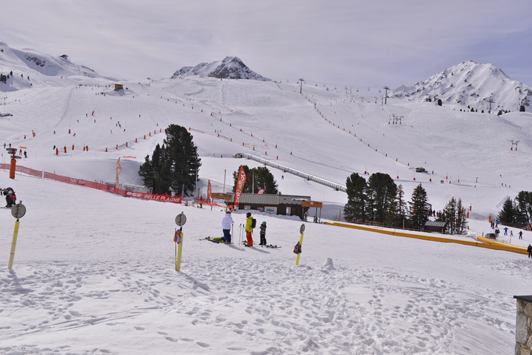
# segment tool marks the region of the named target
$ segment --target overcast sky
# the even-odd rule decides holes
[[[347,86],[396,87],[402,84],[411,85],[447,68],[466,60],[494,64],[512,78],[532,86],[532,0],[449,0],[443,1],[421,0],[328,0],[268,0],[262,1],[240,0],[149,0],[18,0],[1,2],[0,40],[15,48],[29,48],[52,55],[67,54],[73,63],[85,65],[101,74],[125,79],[168,78],[181,67],[220,60],[227,56],[237,56],[255,72],[273,79],[297,79],[301,77],[308,81]]]

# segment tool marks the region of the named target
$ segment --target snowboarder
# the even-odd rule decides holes
[[[532,258],[532,246],[530,243],[527,249],[528,253],[528,257],[531,258]]]
[[[519,233],[519,239],[522,239],[523,232],[521,230]]]
[[[227,210],[225,215],[222,220],[222,228],[224,236],[222,239],[225,243],[230,244],[231,242],[231,236],[230,231],[231,227],[234,222],[231,216],[231,211]]]
[[[253,246],[253,242],[252,235],[253,230],[252,226],[253,220],[252,216],[250,212],[247,212],[246,217],[246,222],[245,229],[247,242],[246,246],[251,247]]]
[[[260,245],[267,245],[265,234],[266,234],[266,221],[263,221],[260,227]]]

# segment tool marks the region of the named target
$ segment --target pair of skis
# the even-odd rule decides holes
[[[208,237],[204,237],[206,238],[201,238],[198,240],[205,240],[210,241],[217,244],[233,244],[231,243],[227,243],[221,240],[216,240],[216,238]]]

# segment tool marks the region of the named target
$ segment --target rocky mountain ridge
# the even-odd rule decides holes
[[[193,75],[197,75],[201,77],[210,77],[224,79],[245,79],[263,81],[270,81],[270,79],[266,78],[251,70],[237,57],[229,57],[229,56],[221,61],[216,61],[209,63],[203,62],[193,67],[189,66],[182,67],[172,75],[171,79]]]
[[[33,87],[48,86],[64,86],[82,82],[93,81],[107,82],[115,79],[105,77],[100,75],[93,70],[85,66],[76,64],[70,61],[67,55],[55,56],[38,52],[31,49],[23,49],[21,50],[12,48],[5,43],[0,42],[0,92],[10,92]]]
[[[491,101],[491,111],[517,111],[524,110],[528,112],[532,111],[530,104],[532,100],[532,88],[523,83],[510,79],[503,71],[492,64],[480,64],[473,61],[466,61],[435,74],[426,80],[411,86],[401,86],[394,90],[391,97],[402,98],[409,100],[436,102],[441,99],[443,105],[468,110],[489,111]]]

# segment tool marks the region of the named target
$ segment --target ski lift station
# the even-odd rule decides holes
[[[322,204],[318,202],[312,201],[310,196],[289,195],[271,194],[260,194],[242,193],[239,203],[239,210],[256,210],[277,215],[297,216],[304,220],[306,215],[308,215],[309,208],[314,207],[321,208]],[[231,201],[234,205],[234,194],[233,192]]]

